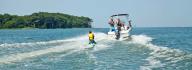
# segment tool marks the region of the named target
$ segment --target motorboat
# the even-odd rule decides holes
[[[130,37],[130,33],[132,29],[131,22],[131,20],[129,20],[129,15],[127,14],[119,14],[115,15],[112,15],[110,18],[109,22],[110,28],[108,33],[106,34],[108,34],[108,38],[110,39],[121,40],[128,40]]]

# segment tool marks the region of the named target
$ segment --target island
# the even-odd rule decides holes
[[[0,29],[5,29],[22,28],[32,28],[47,29],[64,28],[91,28],[92,19],[88,18],[89,17],[79,16],[75,16],[67,14],[59,13],[53,13],[43,12],[39,12],[37,13],[33,13],[30,15],[26,15],[22,16],[6,14],[0,14]]]

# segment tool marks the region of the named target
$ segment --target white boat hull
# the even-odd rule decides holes
[[[129,33],[131,30],[131,28],[127,29],[129,30],[121,30],[120,32],[120,36],[118,40],[125,40],[129,39],[130,35]],[[116,33],[115,31],[111,31],[111,29],[108,33],[108,39],[112,39],[116,40],[116,36],[117,38]]]

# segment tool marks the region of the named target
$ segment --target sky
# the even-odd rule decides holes
[[[132,23],[134,27],[192,27],[192,0],[0,0],[0,14],[8,13],[14,15],[29,15],[35,12],[47,12],[56,13],[56,12],[74,15],[79,16],[84,16],[89,17],[94,20],[93,21],[92,25],[96,28],[105,28],[109,27],[108,22],[109,17],[114,14],[125,13],[127,13],[131,16],[129,17],[132,21]]]

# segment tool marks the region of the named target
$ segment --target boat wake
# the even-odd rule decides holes
[[[81,36],[69,39],[63,40],[58,40],[43,42],[26,43],[22,43],[6,44],[1,44],[0,46],[1,50],[3,48],[12,49],[12,50],[8,50],[4,52],[13,52],[8,54],[8,53],[1,56],[0,59],[0,63],[13,63],[24,60],[24,59],[29,58],[37,57],[38,56],[47,54],[52,53],[59,53],[67,51],[71,51],[70,50],[72,51],[65,55],[65,56],[73,53],[76,52],[84,50],[88,45],[88,42],[87,37],[88,36],[84,35],[82,36]],[[96,33],[96,39],[97,37],[96,41],[99,43],[101,43],[105,38],[106,34],[102,33]],[[98,44],[96,48],[95,47],[93,51],[98,51],[106,48],[109,47],[103,44]],[[19,51],[17,52],[15,52],[17,50]],[[23,50],[26,49],[28,50]],[[104,41],[103,43],[105,43]],[[15,50],[14,52],[13,50],[14,50]]]
[[[132,36],[132,40],[131,42],[136,44],[140,44],[140,47],[146,48],[151,51],[148,55],[150,56],[144,59],[148,62],[146,63],[141,66],[140,65],[140,70],[145,70],[162,69],[167,69],[167,68],[171,69],[175,69],[179,70],[184,68],[186,68],[182,66],[185,65],[186,67],[191,65],[192,63],[190,62],[184,62],[187,61],[191,61],[192,57],[192,54],[189,54],[185,52],[178,49],[171,48],[160,46],[155,45],[151,43],[151,42],[153,38],[149,37],[145,35],[134,35]]]

